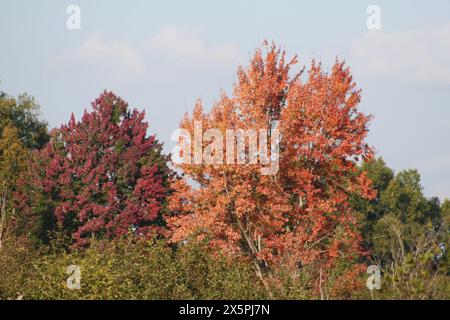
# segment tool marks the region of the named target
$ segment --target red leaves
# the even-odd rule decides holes
[[[62,125],[60,129],[53,131],[50,143],[41,151],[36,154],[37,160],[34,165],[37,172],[43,172],[27,182],[37,190],[41,189],[50,200],[47,204],[47,209],[53,211],[60,228],[71,233],[76,246],[87,244],[92,237],[105,237],[110,238],[127,234],[132,230],[138,234],[146,235],[153,230],[149,227],[161,214],[162,204],[167,192],[166,184],[165,159],[159,152],[160,147],[156,142],[154,136],[147,137],[147,124],[144,120],[144,113],[135,110],[130,112],[125,102],[111,93],[105,92],[92,105],[93,111],[84,113],[81,122],[77,122],[73,115],[67,125]],[[159,164],[153,162],[151,153],[156,153]],[[28,206],[40,207],[39,203],[31,201]]]

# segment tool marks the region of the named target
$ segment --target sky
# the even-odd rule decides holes
[[[361,110],[373,115],[368,141],[395,171],[412,168],[419,169],[426,196],[450,197],[450,0],[394,0],[264,1],[260,0],[186,1],[42,0],[38,1],[0,0],[0,90],[15,95],[25,92],[34,96],[41,106],[43,116],[52,128],[68,121],[72,112],[79,119],[82,113],[103,90],[111,90],[129,102],[130,106],[145,110],[150,129],[165,145],[165,150],[170,151],[174,144],[170,139],[184,112],[192,110],[196,99],[201,98],[206,108],[219,99],[221,91],[230,92],[236,79],[235,73],[238,65],[246,65],[254,51],[265,40],[274,41],[287,51],[288,56],[299,55],[300,65],[308,65],[313,57],[329,69],[336,58],[346,60],[362,93]],[[66,12],[71,4],[79,7],[80,29],[68,28],[67,22],[73,21],[73,11]],[[373,19],[380,22],[380,28],[368,28],[372,25]],[[379,10],[379,16],[369,9],[375,5]]]

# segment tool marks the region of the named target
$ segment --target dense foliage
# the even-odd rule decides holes
[[[172,232],[172,241],[177,242],[190,238],[201,239],[208,236],[211,245],[233,255],[239,254],[250,257],[262,282],[267,286],[271,276],[271,270],[282,266],[294,276],[310,265],[315,265],[315,286],[319,291],[323,281],[329,277],[329,271],[341,264],[341,286],[348,285],[348,290],[354,289],[354,279],[362,269],[357,263],[363,253],[360,234],[357,229],[357,221],[348,202],[349,193],[355,193],[367,200],[374,196],[364,172],[357,172],[357,161],[372,158],[372,151],[365,141],[369,117],[357,110],[360,96],[348,68],[337,61],[329,73],[322,70],[320,64],[312,63],[306,80],[302,81],[302,72],[290,77],[289,72],[296,62],[296,57],[287,62],[285,53],[271,45],[265,54],[258,49],[247,68],[238,68],[237,80],[232,97],[224,95],[206,114],[199,102],[191,117],[185,116],[180,126],[194,136],[196,123],[201,123],[203,132],[211,128],[218,128],[225,137],[228,129],[263,130],[270,139],[277,127],[282,137],[279,154],[278,172],[265,176],[262,162],[244,165],[183,163],[179,166],[185,178],[174,183],[175,194],[169,200],[173,216],[167,220]],[[220,154],[227,154],[225,145],[223,150],[214,150]],[[344,270],[342,262],[350,262],[348,269]],[[201,187],[195,188],[190,185],[193,180]],[[259,136],[259,144],[267,143]]]
[[[31,96],[24,94],[16,98],[10,96],[5,93],[0,91],[0,133],[7,127],[12,127],[16,128],[19,139],[24,146],[29,149],[33,149],[42,148],[49,140],[49,135],[47,129],[47,123],[39,119],[39,113],[40,107]]]
[[[264,298],[264,292],[259,287],[251,267],[239,261],[231,261],[219,256],[215,257],[207,253],[201,244],[183,247],[174,254],[167,245],[160,241],[149,241],[125,239],[112,242],[94,242],[88,249],[76,249],[69,252],[60,252],[43,248],[39,251],[27,251],[24,246],[16,243],[0,253],[0,299],[16,299],[20,296],[24,299],[225,299],[245,299]],[[82,284],[81,290],[68,290],[66,280],[69,276],[66,268],[71,265],[77,265],[81,268]]]
[[[39,119],[39,105],[35,102],[33,98],[25,94],[21,95],[17,99],[6,94],[0,91],[0,249],[2,246],[3,240],[11,229],[12,222],[16,217],[13,202],[13,193],[17,191],[17,184],[18,176],[26,170],[26,163],[30,150],[42,148],[48,142],[49,138],[46,122]]]
[[[418,171],[414,169],[395,172],[380,158],[375,160],[372,149],[365,141],[370,116],[359,111],[360,93],[347,67],[338,60],[328,72],[314,61],[308,69],[292,74],[297,59],[286,60],[286,53],[266,43],[263,49],[257,49],[248,67],[240,67],[232,95],[225,94],[210,108],[204,108],[199,100],[192,114],[186,114],[179,125],[193,139],[197,133],[206,138],[197,147],[217,162],[198,161],[194,143],[194,162],[173,162],[162,153],[162,146],[149,131],[144,112],[130,109],[125,101],[110,92],[103,92],[78,121],[74,117],[48,134],[46,122],[39,119],[39,106],[27,94],[15,98],[0,92],[0,299],[397,299],[450,299],[450,200],[426,197],[423,192]],[[224,163],[229,151],[217,141],[227,136],[227,129],[259,130],[259,160],[264,152],[276,169],[267,173],[267,162],[239,162],[239,153],[231,155],[234,164]],[[380,289],[370,291],[366,286],[368,265],[379,266],[382,278]],[[80,289],[68,287],[69,266],[80,268]],[[281,139],[274,149],[270,142],[279,134]],[[251,159],[250,144],[245,150]],[[280,157],[272,157],[278,149]]]
[[[144,113],[136,110],[130,111],[124,101],[113,94],[104,92],[92,105],[93,111],[84,113],[81,121],[77,122],[73,115],[68,124],[52,131],[50,142],[41,150],[35,153],[26,171],[18,183],[21,190],[16,193],[17,207],[24,219],[25,226],[37,225],[36,236],[41,240],[47,240],[52,231],[63,232],[77,246],[87,245],[92,238],[112,238],[125,235],[131,232],[147,237],[162,232],[161,213],[163,209],[165,196],[168,191],[167,182],[169,172],[155,136],[147,136],[147,124],[144,120]]]

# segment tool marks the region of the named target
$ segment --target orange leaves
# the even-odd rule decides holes
[[[323,71],[321,65],[312,62],[306,82],[300,79],[301,72],[290,76],[291,69],[297,60],[296,56],[286,63],[286,53],[272,44],[256,51],[247,68],[239,67],[237,74],[238,79],[231,98],[224,94],[209,112],[204,112],[199,102],[191,117],[186,116],[181,123],[181,128],[187,130],[193,137],[195,121],[201,121],[203,131],[214,127],[224,134],[226,129],[266,129],[269,135],[276,126],[281,132],[279,172],[274,175],[264,176],[259,172],[260,165],[238,164],[231,165],[183,164],[178,166],[185,173],[184,182],[178,181],[173,185],[175,192],[171,200],[175,214],[166,220],[173,233],[172,241],[176,242],[200,234],[207,234],[211,246],[228,252],[239,253],[251,257],[257,264],[272,267],[289,260],[292,265],[320,263],[329,266],[342,257],[354,257],[361,253],[357,222],[348,205],[349,194],[357,192],[370,199],[373,195],[368,179],[357,174],[355,169],[358,161],[372,156],[372,149],[364,142],[370,117],[356,110],[361,97],[349,71],[342,62],[336,62],[329,73]]]
[[[285,104],[286,93],[289,89],[291,82],[298,78],[299,74],[290,79],[289,73],[290,69],[297,61],[296,57],[292,58],[287,64],[285,59],[286,53],[277,48],[273,43],[270,47],[266,45],[266,54],[264,57],[262,50],[258,49],[251,60],[250,65],[245,69],[240,67],[237,74],[238,82],[235,86],[234,91],[235,102],[238,107],[243,120],[248,122],[253,125],[265,123],[268,126],[270,121],[274,121],[278,120],[282,109]]]

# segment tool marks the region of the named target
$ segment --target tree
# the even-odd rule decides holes
[[[9,228],[11,220],[14,220],[14,210],[12,200],[12,195],[17,189],[16,182],[18,177],[25,168],[26,159],[31,149],[42,148],[48,140],[47,126],[46,122],[39,119],[39,106],[32,97],[25,94],[21,95],[16,99],[0,91],[0,248]]]
[[[18,130],[14,127],[7,126],[2,129],[0,136],[0,248],[1,250],[7,227],[7,223],[13,211],[13,206],[10,202],[13,192],[16,191],[16,184],[17,178],[25,169],[28,152],[22,144],[18,135]]]
[[[363,234],[366,246],[370,249],[369,259],[380,267],[383,273],[383,286],[378,296],[386,298],[410,299],[437,298],[448,295],[445,291],[445,284],[448,280],[448,255],[447,250],[449,238],[448,225],[445,213],[446,201],[441,206],[438,198],[427,199],[423,194],[419,173],[415,169],[401,171],[395,175],[391,169],[387,167],[382,158],[361,164],[360,170],[366,173],[377,192],[377,197],[369,201],[353,195],[351,203],[353,209],[363,216]]]
[[[423,194],[420,182],[420,176],[416,169],[401,171],[395,175],[386,188],[380,193],[378,210],[375,221],[370,222],[373,229],[369,242],[373,250],[374,257],[382,263],[391,263],[393,258],[391,254],[391,234],[386,228],[386,224],[382,220],[384,216],[389,216],[402,224],[402,237],[406,250],[410,247],[418,237],[427,232],[435,229],[440,222],[441,218],[439,200],[436,198],[427,199]]]
[[[443,219],[450,228],[450,200],[446,198],[442,204],[441,208],[441,212]]]
[[[420,184],[420,176],[416,169],[400,171],[390,183],[382,195],[381,198],[382,203],[388,208],[390,212],[398,217],[401,221],[405,223],[409,222],[414,223],[424,224],[431,221],[439,215],[439,206],[433,205],[433,199],[429,200],[423,195],[422,188]]]
[[[361,97],[349,72],[342,62],[336,62],[329,73],[313,61],[306,81],[301,80],[302,71],[291,76],[290,71],[296,63],[296,58],[286,61],[285,53],[272,44],[265,52],[257,50],[248,67],[238,69],[236,83],[232,97],[224,94],[208,113],[204,112],[201,102],[197,103],[192,116],[186,115],[179,126],[195,139],[196,129],[206,136],[200,145],[204,150],[203,157],[216,159],[214,163],[200,162],[194,148],[194,163],[187,161],[190,144],[179,153],[184,162],[174,165],[184,173],[184,178],[173,183],[175,192],[170,199],[172,214],[167,219],[173,242],[208,238],[211,246],[230,254],[245,256],[252,261],[258,276],[268,288],[267,273],[281,265],[295,276],[302,266],[317,265],[314,285],[321,288],[329,270],[340,261],[353,262],[362,254],[358,222],[348,203],[349,193],[356,192],[367,199],[374,196],[365,173],[357,174],[357,161],[372,158],[372,151],[365,141],[369,117],[356,110]],[[239,152],[231,156],[232,165],[222,160],[229,147],[238,148],[238,139],[233,139],[227,148],[217,148],[219,139],[227,134],[227,129],[242,130],[250,134],[245,150],[246,164],[236,164],[241,156]],[[261,133],[258,138],[260,151],[257,164],[248,161],[252,158],[250,142],[252,130]],[[341,283],[355,278],[361,267],[353,265],[342,273]],[[271,164],[280,170],[267,173],[263,158],[273,159]],[[276,142],[269,147],[266,142],[276,140],[278,129],[281,136],[278,161]]]
[[[47,122],[39,120],[39,112],[40,108],[32,96],[24,94],[20,95],[17,99],[10,96],[3,92],[0,92],[0,134],[6,126],[17,128],[17,134],[21,142],[26,148],[31,149],[41,148],[49,141],[49,135],[47,129]]]
[[[373,249],[374,244],[373,240],[376,236],[374,233],[374,226],[386,213],[388,208],[385,205],[381,200],[381,197],[383,193],[388,187],[394,176],[393,170],[388,167],[382,158],[378,158],[362,163],[359,169],[359,172],[364,172],[372,182],[372,187],[376,192],[376,196],[372,199],[365,199],[357,195],[353,195],[350,199],[350,204],[353,209],[354,210],[362,215],[363,224],[361,229],[366,248]]]
[[[441,211],[439,199],[435,197],[428,199],[424,196],[420,182],[420,174],[414,169],[401,171],[394,176],[393,170],[386,166],[385,162],[381,158],[363,163],[360,167],[360,171],[365,172],[367,176],[371,179],[373,187],[377,192],[376,198],[370,200],[366,200],[356,196],[352,196],[351,201],[352,208],[363,216],[364,225],[363,232],[366,245],[369,249],[373,250],[373,254],[379,259],[383,260],[382,255],[386,259],[389,251],[386,245],[391,241],[387,241],[385,223],[380,223],[380,220],[387,215],[403,224],[402,238],[412,240],[422,233],[428,228],[435,228],[441,221]]]
[[[392,299],[439,299],[448,297],[449,292],[448,281],[448,254],[444,248],[448,246],[448,233],[447,226],[440,224],[435,228],[422,228],[420,233],[415,234],[413,239],[410,235],[410,225],[401,222],[397,216],[390,214],[386,214],[378,223],[383,230],[384,241],[388,243],[387,249],[389,252],[390,260],[378,264],[383,272],[384,284],[380,294],[384,297]]]
[[[21,190],[16,195],[18,208],[24,217],[22,229],[47,242],[52,231],[71,238],[74,245],[79,246],[89,244],[91,238],[110,239],[132,233],[146,237],[163,232],[163,226],[160,216],[165,206],[165,198],[169,190],[167,180],[170,174],[166,164],[166,159],[161,152],[161,146],[157,141],[155,136],[147,136],[148,125],[144,120],[144,113],[136,110],[130,111],[126,102],[112,93],[105,92],[92,103],[93,112],[86,111],[78,123],[73,115],[68,123],[51,132],[51,139],[44,149],[37,152],[27,171],[21,178]]]

